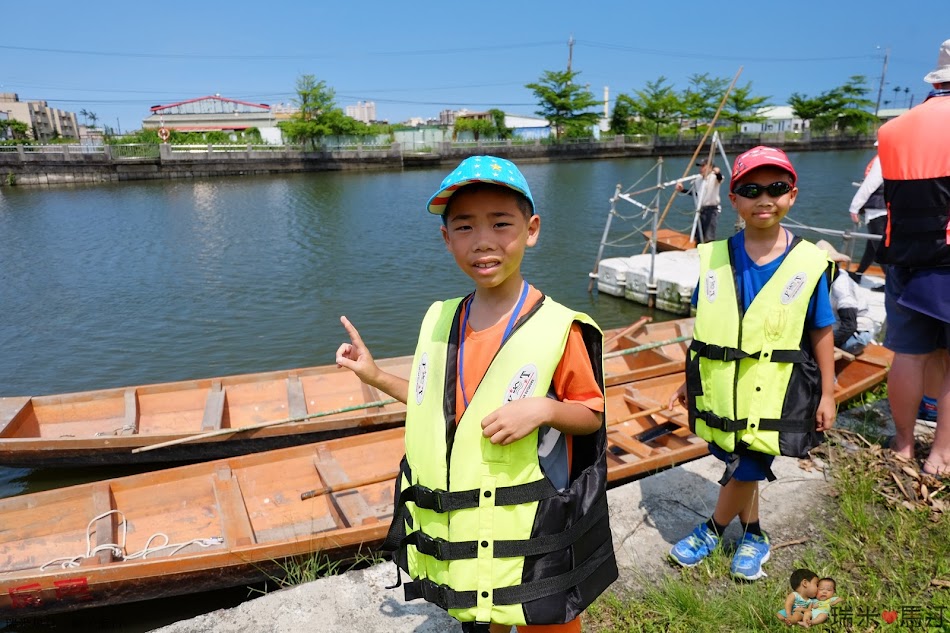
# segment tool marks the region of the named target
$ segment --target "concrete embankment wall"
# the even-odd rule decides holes
[[[286,148],[268,149],[215,146],[185,149],[171,145],[142,146],[138,156],[128,156],[127,151],[109,146],[94,148],[64,145],[35,148],[20,146],[0,152],[0,186],[113,182],[135,180],[192,178],[346,170],[385,170],[453,165],[472,154],[491,154],[522,162],[538,162],[635,157],[688,156],[694,152],[698,139],[661,139],[648,143],[630,143],[620,137],[603,141],[566,142],[558,144],[519,144],[509,141],[469,144],[440,143],[430,153],[403,152],[398,144],[385,148],[363,148],[307,152]],[[751,136],[732,139],[724,143],[724,150],[731,155],[762,143],[782,147],[787,151],[821,151],[847,149],[864,149],[872,147],[873,137],[826,137],[803,140],[764,139]]]

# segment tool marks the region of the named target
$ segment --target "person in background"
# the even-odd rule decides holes
[[[914,429],[924,389],[928,360],[933,352],[950,347],[950,184],[950,38],[940,46],[936,68],[923,78],[934,87],[933,95],[916,107],[883,125],[878,131],[879,153],[888,211],[885,237],[879,254],[882,263],[887,264],[885,290],[887,329],[884,345],[895,352],[888,379],[888,395],[897,433],[890,448],[907,460],[915,457]],[[939,477],[950,475],[950,372],[943,376],[937,396],[936,430],[929,454],[921,466],[923,473]]]
[[[682,183],[677,183],[675,187],[678,192],[695,196],[700,196],[700,218],[699,233],[697,243],[707,243],[715,240],[719,213],[721,212],[720,186],[723,176],[720,169],[706,159],[702,159],[696,164],[700,169],[700,178],[692,188],[684,187]]]
[[[865,171],[865,178],[852,199],[849,210],[851,218],[856,226],[860,223],[860,212],[864,214],[867,227],[870,233],[880,236],[884,235],[887,223],[887,213],[884,197],[884,183],[878,155],[875,155],[869,163]],[[865,249],[857,269],[852,275],[852,279],[859,282],[861,276],[876,259],[879,247],[879,241],[867,239],[865,245]],[[877,140],[874,145],[878,146]]]
[[[833,327],[834,346],[854,355],[860,354],[873,339],[873,322],[870,317],[868,303],[858,289],[858,284],[840,268],[831,284],[831,305],[837,321]],[[819,240],[816,245],[827,253],[829,259],[837,264],[850,262],[850,258],[836,250],[831,244],[824,240]]]

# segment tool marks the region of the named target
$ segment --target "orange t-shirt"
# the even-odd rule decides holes
[[[559,400],[566,402],[577,402],[596,412],[604,412],[604,398],[601,386],[594,374],[578,323],[573,323],[564,352],[553,377],[553,388]],[[500,346],[509,319],[507,316],[484,330],[474,331],[469,324],[463,335],[465,340],[464,368],[465,394],[470,401]],[[518,633],[577,633],[581,632],[580,617],[570,622],[556,625],[528,625],[518,627]],[[519,318],[532,309],[541,298],[541,292],[530,285],[528,296],[519,314]],[[456,380],[456,420],[460,420],[465,407],[462,391],[461,380]],[[571,454],[571,436],[566,435],[569,462]]]

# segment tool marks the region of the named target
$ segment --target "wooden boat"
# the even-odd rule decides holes
[[[387,430],[19,496],[0,500],[0,619],[20,618],[245,584],[264,578],[285,558],[318,552],[333,558],[344,558],[358,551],[371,552],[385,536],[392,514],[394,481],[403,451],[402,428]],[[684,378],[681,372],[607,387],[608,486],[615,486],[642,475],[705,455],[708,444],[689,433],[685,410],[668,410],[665,406]],[[840,400],[883,379],[887,364],[875,356],[870,362],[842,357],[836,398]]]
[[[318,441],[402,425],[406,407],[360,382],[352,372],[331,365],[317,367],[44,396],[0,398],[0,465],[38,467],[193,461],[212,459]],[[609,385],[681,370],[685,346],[674,344],[606,359]],[[651,323],[643,319],[629,327],[606,331],[607,351],[618,351],[691,333],[692,321]],[[410,372],[412,358],[407,356],[377,361],[384,369],[405,378]],[[219,435],[150,451],[132,452],[142,447],[194,437],[211,431]]]

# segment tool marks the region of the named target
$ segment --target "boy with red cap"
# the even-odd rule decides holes
[[[672,547],[669,558],[685,567],[695,566],[719,546],[724,529],[737,516],[743,530],[730,566],[733,577],[753,581],[765,575],[762,566],[770,557],[770,543],[759,522],[758,481],[775,479],[770,466],[776,454],[802,458],[823,439],[822,432],[832,427],[835,418],[833,341],[832,326],[835,321],[829,299],[827,255],[815,245],[792,234],[779,224],[797,200],[797,173],[784,151],[760,145],[738,156],[732,172],[729,199],[745,223],[745,229],[728,239],[699,246],[701,276],[692,300],[696,310],[694,336],[687,365],[687,379],[670,401],[671,408],[678,401],[688,408],[691,430],[710,443],[710,451],[727,464],[713,516]]]

